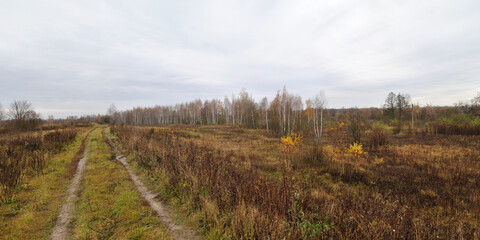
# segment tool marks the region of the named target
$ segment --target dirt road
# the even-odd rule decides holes
[[[67,193],[68,191],[68,196],[66,201],[63,205],[61,211],[59,215],[56,223],[53,229],[52,234],[50,239],[55,240],[59,240],[66,239],[69,234],[69,229],[68,227],[71,221],[72,217],[75,207],[74,205],[82,175],[86,166],[88,157],[85,151],[83,158],[78,162],[77,169],[71,183],[68,188]]]
[[[148,190],[147,188],[136,174],[135,174],[124,156],[120,155],[120,152],[111,139],[109,139],[110,144],[114,150],[116,155],[116,159],[124,165],[128,172],[137,189],[148,203],[152,209],[156,212],[162,222],[171,230],[173,235],[175,239],[188,240],[201,239],[199,235],[196,234],[194,230],[186,226],[181,225],[174,222],[171,216],[171,211],[167,208],[158,200],[156,198],[157,195]]]
[[[157,195],[147,188],[138,175],[136,175],[132,168],[111,139],[101,141],[101,136],[105,134],[100,134],[100,129],[96,129],[89,138],[88,134],[84,139],[89,140],[88,147],[85,147],[83,156],[78,163],[75,173],[67,189],[67,197],[62,206],[54,227],[49,238],[53,240],[58,240],[88,237],[88,233],[81,232],[79,222],[85,220],[80,204],[85,196],[91,196],[89,194],[85,195],[84,192],[96,191],[92,187],[97,185],[85,184],[85,181],[92,184],[92,173],[98,172],[101,176],[103,168],[98,169],[98,164],[102,161],[111,161],[111,160],[99,158],[99,150],[101,145],[106,146],[104,142],[108,142],[111,147],[110,153],[113,150],[119,169],[122,165],[126,171],[123,171],[124,176],[128,175],[132,183],[129,191],[137,192],[140,198],[144,199],[152,211],[152,215],[155,219],[155,213],[163,228],[167,233],[168,238],[181,239],[201,239],[201,237],[191,228],[175,222],[172,218],[172,211],[156,198]],[[139,229],[145,226],[139,221],[134,225],[122,225],[125,229],[129,229],[133,232],[143,232]],[[95,232],[105,234],[89,225],[96,222],[87,222],[88,228]],[[95,221],[100,217],[96,216],[90,220]],[[119,179],[116,179],[114,185],[118,185]],[[119,195],[108,195],[108,198],[113,197]],[[105,205],[104,209],[109,209],[109,205]],[[116,172],[121,175],[121,170]],[[76,221],[72,221],[75,215]],[[116,235],[111,238],[119,238]],[[89,164],[89,155],[91,159]],[[97,191],[98,195],[102,193]],[[84,148],[80,148],[79,152]],[[118,209],[110,209],[114,211]],[[97,210],[95,214],[99,214]],[[83,220],[78,220],[78,217]],[[86,223],[82,222],[83,226]]]

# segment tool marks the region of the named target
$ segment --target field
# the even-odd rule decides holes
[[[127,152],[133,153],[132,158],[160,188],[163,197],[193,217],[209,238],[265,238],[278,239],[284,237],[295,239],[321,238],[348,239],[475,239],[479,237],[480,207],[480,158],[480,138],[476,136],[454,136],[421,134],[415,135],[387,135],[388,144],[376,148],[372,147],[358,151],[352,150],[343,140],[342,131],[330,128],[324,143],[320,144],[310,138],[304,138],[303,143],[295,152],[287,154],[283,153],[280,137],[268,134],[263,130],[233,129],[229,127],[198,127],[172,126],[167,128],[133,127],[115,127],[114,131]]]
[[[112,152],[104,136],[105,127],[94,126],[90,123],[70,126],[54,126],[48,130],[38,130],[31,132],[18,132],[2,135],[2,151],[0,157],[1,182],[0,223],[0,239],[79,239],[171,239],[171,234],[136,190],[125,169],[120,163],[112,160]],[[84,173],[79,175],[81,182],[78,190],[72,191],[70,182],[78,175],[78,164],[82,157],[88,158]],[[66,213],[67,223],[58,227],[59,217],[72,195],[73,210]],[[56,236],[53,229],[59,229],[67,234]]]
[[[288,135],[284,136],[258,129],[234,128],[228,125],[176,125],[154,126],[104,125],[54,125],[33,131],[5,133],[0,136],[2,147],[0,167],[2,174],[2,192],[0,236],[5,239],[42,239],[51,238],[63,205],[69,201],[68,191],[73,192],[73,207],[65,232],[73,239],[322,239],[479,239],[480,220],[480,137],[476,135],[445,135],[426,132],[393,134],[394,128],[384,127],[381,132],[373,126],[365,132],[360,144],[351,144],[351,135],[344,124],[326,126],[321,142],[313,136]],[[159,214],[129,176],[129,170],[136,176],[155,197],[156,204],[161,204],[168,215]],[[84,156],[87,160],[85,169],[81,171],[79,188],[71,191],[69,185],[79,172],[77,165]],[[132,165],[128,171],[118,159],[126,156],[126,164]]]

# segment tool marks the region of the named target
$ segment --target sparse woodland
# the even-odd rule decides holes
[[[269,102],[267,98],[263,98],[258,104],[244,88],[237,96],[225,97],[223,101],[219,99],[205,100],[197,100],[172,106],[137,107],[130,110],[118,111],[113,103],[104,117],[97,116],[97,120],[113,124],[147,125],[180,124],[189,125],[218,125],[227,124],[233,127],[241,127],[253,129],[264,129],[268,132],[283,135],[292,132],[302,133],[303,135],[321,138],[324,126],[334,126],[339,122],[347,123],[352,130],[362,124],[363,131],[373,126],[375,122],[382,122],[395,134],[416,132],[473,135],[478,135],[480,124],[478,118],[480,114],[480,94],[468,102],[460,102],[453,107],[443,107],[427,105],[421,107],[411,102],[409,94],[401,94],[389,93],[382,107],[340,109],[327,109],[328,101],[325,93],[321,91],[314,96],[303,101],[302,97],[289,93],[285,87],[277,92],[276,97]]]

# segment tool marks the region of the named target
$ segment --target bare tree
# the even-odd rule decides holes
[[[478,116],[480,116],[480,92],[478,92],[476,97],[474,97],[471,101],[472,104],[471,105],[472,113]]]
[[[300,122],[301,125],[301,115],[303,108],[303,103],[302,98],[298,95],[296,95],[293,100],[292,106],[293,116],[293,120],[292,129],[296,126],[297,122],[297,117]]]
[[[472,99],[472,104],[475,105],[479,105],[480,107],[480,92],[477,92],[477,96]]]
[[[325,108],[328,102],[325,95],[324,91],[323,90],[318,93],[317,93],[313,99],[314,113],[314,130],[315,136],[319,139],[321,139],[323,132],[323,111]],[[320,128],[318,125],[318,116],[320,113]]]
[[[391,115],[391,118],[394,119],[395,119],[395,115],[396,101],[396,95],[392,92],[390,92],[387,97],[385,101],[384,107],[386,110],[387,114]]]
[[[281,102],[282,120],[282,133],[285,134],[287,130],[287,111],[289,106],[288,95],[289,95],[286,89],[286,86],[284,85],[281,96]]]
[[[232,93],[231,109],[232,121],[232,126],[235,127],[235,120],[236,114],[235,116],[236,110],[236,98],[234,94]]]
[[[268,119],[268,115],[269,103],[267,97],[264,97],[261,102],[260,107],[262,112],[264,113],[266,126],[267,132],[269,132]]]
[[[226,115],[226,123],[231,123],[229,122],[233,121],[232,116],[232,105],[230,101],[227,96],[225,96],[223,104],[224,111]]]
[[[411,113],[411,127],[413,132],[415,133],[415,116],[419,113],[420,109],[418,102],[416,105],[412,103],[411,106],[412,106]]]
[[[5,117],[5,116],[2,104],[0,102],[0,121],[2,121]]]
[[[402,115],[405,110],[405,109],[409,107],[411,98],[410,97],[408,94],[403,94],[399,93],[396,98],[396,106],[398,111],[399,117],[398,115],[400,123],[402,119]]]
[[[118,112],[116,107],[114,103],[113,102],[107,110],[107,115],[110,117],[111,123],[115,124],[117,122],[118,118]]]
[[[38,116],[31,105],[32,104],[24,100],[19,101],[17,100],[10,104],[10,111],[8,112],[8,116],[13,120],[28,120],[33,119],[38,117]]]

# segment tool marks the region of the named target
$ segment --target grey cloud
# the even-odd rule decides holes
[[[290,92],[306,97],[312,96],[321,89],[325,90],[331,107],[368,106],[379,106],[389,91],[410,93],[415,101],[444,105],[473,97],[480,88],[480,2],[472,0],[448,1],[315,1],[153,1],[96,1],[92,2],[62,1],[41,2],[21,1],[5,1],[0,4],[0,101],[4,106],[16,99],[28,99],[45,116],[52,114],[60,116],[103,112],[113,101],[121,109],[140,105],[171,104],[202,98],[222,98],[245,87],[257,100],[264,96],[272,98],[285,84]]]

